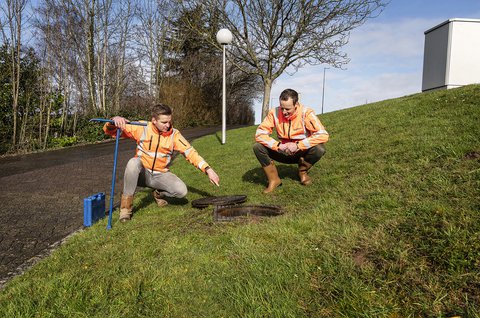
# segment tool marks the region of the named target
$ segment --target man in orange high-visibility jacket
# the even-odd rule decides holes
[[[172,126],[172,110],[168,105],[158,104],[152,108],[152,119],[146,126],[128,125],[128,119],[118,116],[112,118],[115,124],[107,123],[103,128],[106,134],[116,136],[117,127],[122,129],[122,137],[127,137],[136,140],[137,144],[135,157],[131,158],[127,164],[124,177],[124,185],[120,210],[120,222],[131,220],[133,207],[133,197],[137,186],[154,188],[153,196],[158,206],[163,207],[169,203],[164,199],[171,197],[181,198],[187,195],[187,188],[184,182],[174,174],[169,171],[169,167],[172,162],[173,151],[179,151],[192,164],[207,175],[213,184],[219,186],[219,177],[215,172],[182,135],[179,131]]]
[[[268,179],[268,187],[262,192],[269,193],[282,184],[273,161],[290,164],[298,164],[298,173],[301,184],[306,185],[311,184],[311,179],[306,172],[324,155],[325,151],[324,143],[328,141],[329,135],[312,109],[305,107],[298,102],[298,93],[292,89],[285,89],[280,96],[280,106],[270,110],[268,114],[263,121],[257,128],[255,137],[256,141],[253,150],[263,169]],[[276,131],[279,141],[270,136],[274,127]]]

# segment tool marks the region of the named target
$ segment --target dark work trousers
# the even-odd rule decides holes
[[[303,157],[305,161],[313,165],[324,155],[326,151],[324,144],[319,144],[315,146],[305,150],[301,150],[292,155],[286,154],[285,152],[275,151],[259,143],[254,143],[253,150],[258,160],[263,167],[270,165],[272,160],[282,163],[289,164],[295,164],[299,163],[300,158]]]

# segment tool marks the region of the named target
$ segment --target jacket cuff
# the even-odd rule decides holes
[[[277,151],[278,151],[281,143],[280,141],[276,143],[272,146],[272,150]]]
[[[114,124],[106,123],[105,124],[103,127],[103,131],[106,132],[104,133],[113,137],[115,137],[116,129],[117,129],[115,125]]]

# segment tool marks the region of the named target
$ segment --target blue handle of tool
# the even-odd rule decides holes
[[[121,129],[117,129],[116,136],[115,148],[114,157],[114,162],[112,176],[111,192],[110,197],[109,214],[108,219],[107,230],[110,230],[112,227],[112,218],[113,210],[114,198],[114,194],[116,175],[116,170],[118,153],[118,149],[119,141],[121,134]]]
[[[116,175],[116,168],[117,164],[118,150],[119,142],[122,131],[122,129],[117,129],[116,133],[116,137],[114,157],[114,163],[112,175],[112,179],[110,199],[109,214],[108,219],[107,230],[110,230],[112,227],[112,219],[114,199],[114,194]],[[114,121],[110,119],[98,118],[94,118],[89,120],[91,122],[106,122],[114,124]],[[126,124],[143,126],[147,126],[147,122],[137,122],[131,121]]]
[[[98,118],[94,118],[89,120],[91,122],[106,122],[114,124],[114,121],[109,119]],[[145,122],[141,122],[131,121],[126,123],[132,125],[147,126],[147,123]]]

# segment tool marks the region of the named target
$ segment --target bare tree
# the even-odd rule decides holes
[[[0,38],[2,42],[0,42],[1,43],[3,44],[7,43],[8,39],[8,37],[6,33],[6,26],[8,21],[7,14],[6,16],[7,12],[4,8],[1,8],[0,13],[0,24],[1,38]]]
[[[9,30],[6,40],[10,43],[11,72],[12,94],[12,98],[13,100],[12,105],[13,127],[12,144],[15,148],[17,140],[18,110],[21,67],[21,48],[22,24],[23,12],[27,4],[27,0],[6,0],[6,8],[2,7],[6,15],[6,24]],[[5,34],[2,27],[2,34]]]
[[[86,12],[85,19],[86,48],[86,67],[87,79],[89,95],[90,105],[95,112],[97,108],[97,88],[95,76],[95,36],[96,30],[95,26],[96,10],[97,9],[96,0],[84,0],[84,8]]]
[[[143,61],[146,69],[145,77],[149,79],[150,92],[158,101],[160,98],[160,94],[163,81],[167,78],[165,71],[168,67],[169,55],[178,49],[176,48],[177,44],[174,38],[175,30],[171,22],[178,13],[177,7],[173,1],[165,0],[147,0],[143,1],[138,1],[135,11],[135,15],[138,21],[135,27],[135,45],[137,49],[139,61]]]
[[[34,22],[37,44],[40,50],[42,67],[39,86],[41,94],[39,104],[39,138],[42,139],[41,143],[44,150],[48,145],[48,140],[51,132],[53,101],[58,94],[62,95],[61,101],[60,120],[60,136],[63,136],[66,130],[69,110],[70,106],[70,98],[72,82],[70,74],[75,66],[71,63],[72,47],[73,40],[71,36],[73,27],[72,10],[68,8],[74,7],[69,3],[56,0],[44,0],[36,9],[36,15]]]
[[[96,81],[98,84],[98,98],[100,111],[105,116],[107,112],[106,97],[107,79],[108,56],[110,32],[111,30],[110,25],[112,0],[95,0],[97,5],[96,10],[97,14],[96,19],[96,30],[95,34],[97,38],[95,41],[98,47],[96,50],[96,64],[97,68],[96,73],[97,77]]]
[[[230,50],[229,59],[242,71],[261,77],[264,87],[262,110],[262,117],[266,116],[269,108],[270,94],[273,82],[277,78],[285,71],[294,73],[300,68],[307,64],[311,65],[328,64],[334,67],[340,67],[349,61],[345,53],[340,50],[348,42],[350,31],[363,24],[369,19],[379,14],[386,4],[381,0],[249,0],[203,0],[193,2],[194,6],[203,3],[210,15],[220,15],[222,23],[234,34],[234,40]]]
[[[72,113],[85,112],[101,113],[106,116],[113,111],[118,111],[125,84],[125,64],[127,60],[127,51],[129,44],[132,15],[131,0],[112,1],[108,0],[43,0],[38,3],[36,24],[39,44],[47,49],[47,54],[56,67],[50,70],[52,80],[64,96],[61,113],[62,117],[62,127],[66,127],[68,119]]]
[[[118,35],[117,45],[118,47],[114,72],[114,81],[115,85],[113,95],[113,113],[117,113],[120,109],[120,101],[126,86],[125,79],[126,79],[125,70],[127,50],[127,46],[129,39],[130,32],[129,32],[133,16],[132,11],[132,3],[130,0],[126,0],[120,8],[120,12],[117,16],[118,22],[118,32],[114,32]]]

